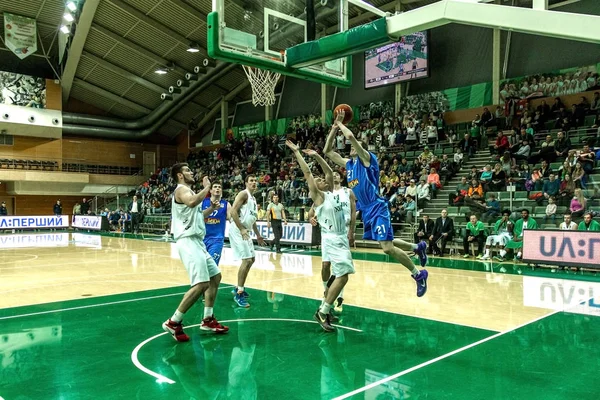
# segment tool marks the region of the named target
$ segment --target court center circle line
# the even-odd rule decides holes
[[[164,335],[168,335],[168,332],[162,332],[143,341],[134,348],[131,355],[131,362],[141,371],[155,378],[157,383],[163,383],[174,384],[176,382],[143,366],[138,358],[138,354],[142,347],[153,340]],[[222,323],[246,322],[265,321],[299,322],[317,324],[317,321],[296,319],[274,318],[254,318],[252,319],[240,319],[219,321]],[[363,332],[362,330],[354,328],[338,325],[332,325],[338,328],[359,332]],[[202,324],[195,324],[193,325],[187,325],[186,328],[198,327]]]

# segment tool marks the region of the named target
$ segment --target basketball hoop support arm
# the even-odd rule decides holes
[[[349,30],[328,36],[312,42],[308,42],[289,48],[286,53],[286,67],[291,68],[305,67],[325,61],[362,52],[371,48],[399,40],[402,36],[452,23],[490,28],[591,43],[600,44],[600,16],[546,10],[542,8],[523,8],[481,3],[476,0],[442,0],[435,3],[396,15],[387,17],[370,23],[385,22],[385,33],[380,32],[376,29],[368,30],[369,23]],[[355,5],[360,0],[347,0]],[[363,37],[359,35],[364,28]]]

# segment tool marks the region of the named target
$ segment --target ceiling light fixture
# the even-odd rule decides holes
[[[190,44],[187,50],[185,51],[192,53],[198,53],[200,50],[199,45],[195,43],[190,43]]]
[[[160,68],[154,71],[155,73],[160,75],[164,75],[168,73],[168,70],[164,68]]]
[[[77,5],[74,1],[71,1],[67,2],[66,6],[69,10],[73,12],[77,10]]]
[[[60,29],[60,31],[64,33],[65,34],[69,34],[70,32],[70,27],[65,25],[62,25]]]
[[[67,12],[67,13],[64,14],[63,18],[68,22],[73,22],[74,20],[74,19],[73,15]]]

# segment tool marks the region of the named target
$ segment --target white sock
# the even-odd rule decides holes
[[[522,254],[522,252],[520,251],[517,253],[517,257],[520,258],[521,258]]]
[[[412,244],[411,247],[413,250],[417,250],[418,246],[418,244]]]
[[[332,305],[328,303],[324,302],[321,306],[319,311],[323,314],[328,315],[330,311]]]
[[[413,268],[411,272],[411,275],[415,277],[418,276],[419,272],[420,272],[418,268],[415,266],[413,266]]]
[[[326,291],[327,289],[327,285],[328,281],[323,281],[322,284],[323,282],[323,286]]]
[[[204,317],[205,319],[213,316],[214,310],[213,312],[213,307],[205,307],[204,310]]]
[[[343,298],[344,290],[344,289],[343,287],[339,295],[338,294],[338,298]]]
[[[238,286],[237,289],[237,293],[243,293],[244,291],[244,287],[242,286]]]
[[[485,256],[488,257],[489,257],[490,252],[489,248],[486,248],[485,251]]]
[[[177,309],[171,318],[171,321],[178,323],[180,323],[183,319],[184,313],[183,313],[178,310]]]
[[[505,257],[505,256],[507,252],[503,249],[499,251],[499,253],[501,257]]]

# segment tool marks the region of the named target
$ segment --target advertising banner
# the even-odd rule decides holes
[[[103,216],[73,215],[72,222],[72,227],[81,229],[90,230],[102,230],[102,224]]]
[[[560,265],[593,268],[600,268],[598,264],[598,259],[600,259],[600,232],[584,231],[538,230],[525,230],[523,240],[523,260],[527,262],[552,265]]]
[[[312,231],[313,233],[313,227],[310,223],[292,222],[288,222],[288,224],[283,226],[283,235],[281,241],[283,243],[292,244],[311,245],[313,238]],[[267,228],[267,221],[257,221],[257,228],[262,237],[266,240],[273,237],[272,229]],[[225,237],[228,238],[229,236],[230,222],[226,223]],[[257,237],[251,229],[250,234],[254,241]]]
[[[69,226],[68,216],[0,216],[0,230],[17,229],[17,230],[26,229],[38,229],[45,228],[49,229],[66,228],[70,227]]]
[[[4,39],[6,47],[12,51],[15,55],[21,59],[25,58],[37,51],[37,27],[35,19],[25,17],[8,13],[4,13],[4,29],[5,35]]]

